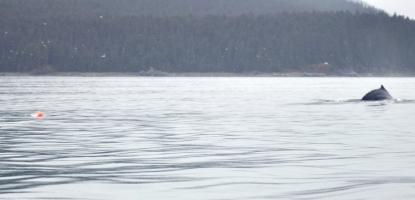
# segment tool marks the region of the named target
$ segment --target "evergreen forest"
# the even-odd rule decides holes
[[[106,0],[0,0],[0,72],[16,72],[23,73],[41,69],[49,69],[59,72],[138,72],[152,69],[168,72],[232,72],[236,73],[257,72],[276,73],[295,72],[323,72],[329,74],[338,74],[342,72],[372,73],[378,75],[396,73],[406,73],[413,74],[415,70],[415,21],[395,14],[391,16],[383,12],[356,2],[344,0],[300,0],[296,1],[278,0],[238,0],[120,0],[116,1]]]

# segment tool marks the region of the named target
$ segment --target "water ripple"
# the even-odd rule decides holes
[[[339,87],[345,92],[345,87],[360,88],[361,81],[374,82],[378,79],[338,79],[204,78],[199,79],[187,78],[70,78],[54,77],[25,79],[9,77],[0,80],[1,89],[0,132],[0,198],[9,199],[136,199],[138,195],[144,199],[323,199],[331,198],[358,199],[415,199],[415,178],[413,174],[415,149],[413,100],[400,100],[389,103],[365,102],[356,99],[346,100],[326,100],[338,96]],[[412,79],[387,79],[393,87],[394,81],[407,83],[408,87],[400,87],[393,94],[413,94],[415,84]],[[45,118],[34,118],[29,115],[39,109],[45,113]],[[352,98],[362,94],[351,92],[345,95]],[[404,99],[415,99],[413,95]]]

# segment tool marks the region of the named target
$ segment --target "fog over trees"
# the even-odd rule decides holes
[[[322,71],[333,74],[346,71],[378,74],[415,72],[415,22],[401,16],[390,16],[383,12],[354,2],[343,0],[223,0],[89,0],[0,0],[0,72],[29,72],[36,69],[53,69],[60,72],[137,72],[151,68],[168,72],[265,72]]]

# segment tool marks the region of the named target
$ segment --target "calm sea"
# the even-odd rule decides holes
[[[0,199],[229,199],[415,199],[415,78],[153,78],[131,77],[0,77]],[[397,100],[393,101],[375,102],[362,102],[358,100],[371,90],[379,88],[382,83]],[[41,110],[45,116],[41,119],[30,115]]]

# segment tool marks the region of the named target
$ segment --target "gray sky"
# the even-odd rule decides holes
[[[415,20],[415,0],[361,0],[375,7],[383,10],[392,15],[396,12],[398,15],[402,15],[407,16],[412,19]]]

